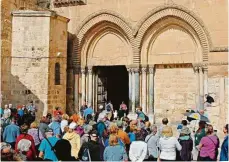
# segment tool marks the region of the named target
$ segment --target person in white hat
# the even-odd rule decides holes
[[[80,149],[81,144],[80,143],[80,137],[74,130],[76,129],[77,125],[76,123],[72,122],[69,126],[69,128],[68,133],[67,131],[63,137],[63,139],[65,139],[69,141],[71,145],[72,149],[71,150],[71,156],[74,156],[77,160],[78,156],[78,153]]]

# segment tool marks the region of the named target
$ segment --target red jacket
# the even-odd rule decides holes
[[[18,142],[22,139],[26,139],[30,141],[31,141],[31,145],[28,152],[26,152],[26,154],[27,160],[32,161],[35,159],[36,155],[36,153],[35,144],[32,136],[28,134],[21,134],[17,137],[15,147],[15,151],[18,153],[19,152],[18,147]]]

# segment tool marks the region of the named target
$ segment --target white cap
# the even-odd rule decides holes
[[[76,128],[77,124],[75,122],[71,122],[73,123],[70,123],[69,128],[74,130]]]

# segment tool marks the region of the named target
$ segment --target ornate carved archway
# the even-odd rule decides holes
[[[202,49],[202,58],[201,62],[207,62],[208,60],[208,54],[209,50],[212,46],[212,43],[209,35],[205,27],[204,28],[204,24],[194,13],[183,7],[175,5],[167,5],[160,7],[156,8],[150,12],[143,18],[141,20],[136,26],[133,33],[135,34],[135,49],[140,49],[143,40],[145,35],[150,28],[156,23],[160,20],[161,20],[167,17],[174,17],[178,19],[180,19],[185,22],[194,30],[197,37],[201,45]],[[134,53],[134,58],[139,58],[139,63],[140,61],[140,55],[137,54],[139,53]]]

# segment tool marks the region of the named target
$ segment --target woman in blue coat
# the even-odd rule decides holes
[[[228,125],[227,123],[223,130],[224,134],[226,135],[221,147],[220,160],[221,161],[228,161]]]

